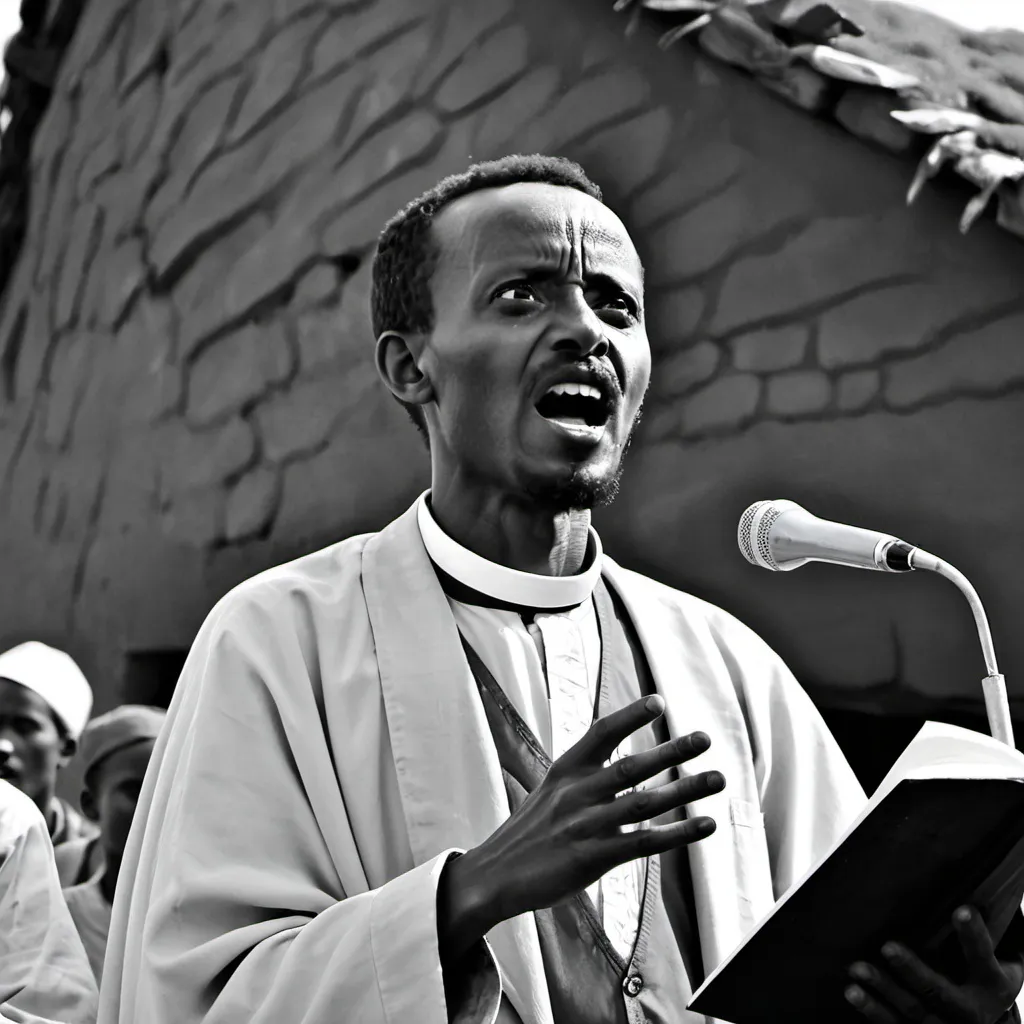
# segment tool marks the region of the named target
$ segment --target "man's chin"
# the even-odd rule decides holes
[[[614,472],[598,474],[581,466],[568,476],[560,478],[534,479],[527,487],[527,493],[531,500],[537,504],[556,512],[578,509],[591,509],[610,504],[617,495],[621,476],[621,467]]]

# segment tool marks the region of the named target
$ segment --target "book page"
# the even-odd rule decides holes
[[[822,858],[779,898],[772,908],[748,934],[736,949],[705,980],[692,996],[695,1000],[728,965],[740,950],[765,926],[787,901],[847,839],[894,788],[905,779],[961,778],[1024,779],[1024,754],[989,736],[959,727],[942,723],[926,722],[884,778],[861,812]]]

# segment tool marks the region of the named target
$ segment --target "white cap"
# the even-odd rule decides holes
[[[76,663],[68,654],[37,641],[29,641],[0,654],[0,678],[9,679],[33,691],[43,699],[62,722],[71,736],[77,741],[89,718],[93,701],[91,687]]]

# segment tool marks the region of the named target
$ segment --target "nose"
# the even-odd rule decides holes
[[[14,745],[10,738],[6,736],[0,736],[0,763],[5,763],[14,755]]]
[[[609,354],[610,344],[603,323],[586,301],[581,291],[573,288],[560,307],[553,348],[570,354],[579,361],[589,357],[600,358]]]

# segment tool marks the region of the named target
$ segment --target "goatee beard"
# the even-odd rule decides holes
[[[567,512],[573,510],[587,510],[610,504],[617,495],[622,473],[621,466],[612,478],[595,479],[582,472],[575,473],[568,479],[562,482],[546,481],[528,489],[528,496],[535,504],[555,512]]]
[[[598,508],[612,503],[617,496],[626,457],[643,414],[643,402],[633,421],[632,428],[625,442],[616,472],[611,478],[601,479],[588,478],[582,471],[576,470],[568,480],[557,482],[546,481],[528,489],[528,495],[536,503],[555,512]]]

